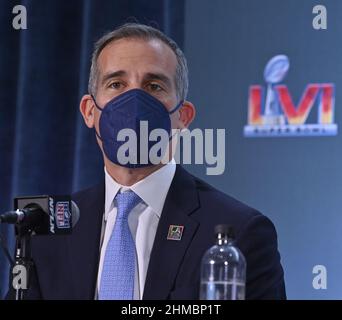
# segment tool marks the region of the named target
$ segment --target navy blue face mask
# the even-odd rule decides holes
[[[142,120],[148,122],[148,133],[147,137],[150,137],[150,132],[155,129],[164,129],[170,136],[171,132],[171,124],[170,115],[178,110],[183,105],[183,100],[179,103],[169,112],[163,104],[157,99],[143,90],[139,89],[133,89],[123,93],[109,101],[102,109],[98,106],[93,95],[92,97],[96,106],[101,112],[99,123],[99,133],[95,131],[97,136],[102,142],[103,150],[107,158],[114,163],[129,168],[139,168],[153,165],[150,160],[149,157],[140,153],[140,126]],[[136,163],[130,163],[122,164],[118,158],[118,150],[126,141],[117,141],[118,133],[124,129],[130,129],[135,132],[137,139],[137,148]],[[158,141],[147,141],[147,155],[151,149],[157,142]],[[146,160],[141,161],[142,158]]]

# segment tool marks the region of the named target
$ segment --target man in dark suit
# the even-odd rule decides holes
[[[32,239],[32,256],[36,265],[36,272],[32,278],[28,298],[36,299],[198,299],[199,293],[201,259],[206,250],[214,244],[213,230],[216,224],[230,224],[237,234],[236,244],[246,257],[247,267],[246,299],[285,299],[284,277],[277,246],[276,231],[271,221],[259,212],[224,194],[188,173],[170,157],[168,164],[126,165],[117,160],[118,145],[112,144],[111,132],[124,125],[132,129],[135,123],[149,114],[150,123],[157,122],[157,128],[161,118],[159,111],[164,108],[172,129],[183,129],[189,126],[195,115],[195,108],[186,98],[188,83],[187,67],[184,55],[175,43],[156,29],[138,24],[129,24],[119,28],[101,38],[95,46],[89,82],[89,94],[82,97],[80,109],[87,126],[95,129],[99,146],[103,153],[105,168],[105,181],[96,187],[75,194],[73,198],[80,208],[81,216],[71,236],[44,238],[37,236]],[[177,239],[172,239],[168,236],[171,226],[180,227]]]

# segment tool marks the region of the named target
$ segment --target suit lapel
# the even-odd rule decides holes
[[[74,231],[69,243],[70,263],[72,275],[72,280],[74,284],[75,299],[94,299],[95,293],[96,283],[100,252],[100,240],[104,207],[105,192],[104,183],[99,187],[92,189],[88,192],[83,193],[74,199],[80,209],[80,217],[79,221],[75,227]]]
[[[199,224],[189,216],[199,207],[199,201],[194,179],[183,169],[177,164],[177,169],[166,199],[157,230],[148,268],[145,285],[143,299],[151,300],[156,299],[167,299],[168,296],[174,285],[178,271],[186,251],[191,242]],[[170,225],[183,226],[184,228],[182,235],[181,240],[167,240]]]

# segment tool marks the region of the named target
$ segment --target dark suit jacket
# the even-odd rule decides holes
[[[220,192],[204,182],[191,175],[178,165],[168,193],[158,227],[150,259],[144,291],[143,299],[198,299],[199,291],[201,259],[206,250],[214,244],[214,227],[218,224],[228,224],[233,226],[237,235],[236,243],[245,256],[247,263],[246,299],[286,299],[283,272],[278,251],[276,231],[271,221],[259,212]],[[32,256],[36,265],[36,272],[32,278],[28,298],[35,299],[94,299],[100,252],[100,237],[105,198],[105,188],[104,183],[98,186],[75,194],[73,198],[80,208],[81,216],[71,235],[55,237],[38,236],[32,237]],[[170,224],[185,226],[181,241],[166,240]]]

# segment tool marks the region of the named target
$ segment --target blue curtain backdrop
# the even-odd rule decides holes
[[[91,53],[94,41],[105,32],[111,30],[122,23],[136,21],[157,27],[176,40],[182,47],[183,39],[184,13],[184,0],[76,0],[70,1],[48,0],[36,0],[18,1],[0,0],[0,169],[0,213],[12,209],[14,197],[19,195],[52,194],[68,194],[98,182],[103,173],[102,159],[94,138],[94,132],[87,130],[81,119],[78,109],[79,98],[86,92]],[[13,7],[20,4],[27,8],[27,30],[16,30],[12,27]],[[3,297],[7,289],[9,267],[2,252],[0,252],[0,297]],[[0,225],[1,236],[13,247],[13,229]]]

